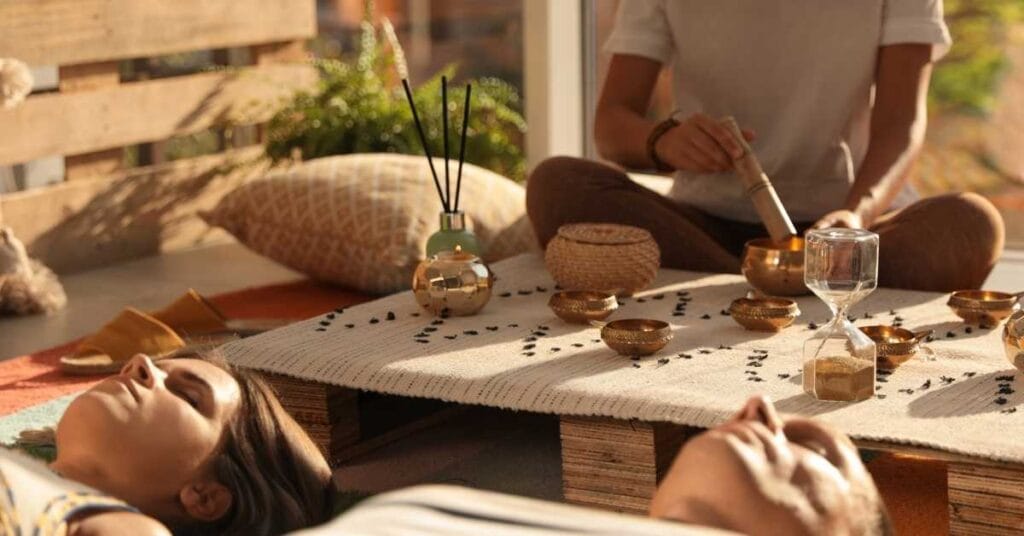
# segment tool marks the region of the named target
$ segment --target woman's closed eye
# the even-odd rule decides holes
[[[171,392],[180,398],[181,398],[194,408],[198,410],[200,404],[199,397],[185,389],[179,388],[170,388]]]

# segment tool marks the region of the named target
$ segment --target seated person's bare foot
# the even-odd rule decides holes
[[[879,494],[854,445],[845,435],[821,423],[805,418],[780,418],[771,401],[764,397],[752,397],[741,411],[729,421],[692,439],[681,450],[654,497],[650,511],[651,516],[732,530],[752,535],[773,534],[800,535],[804,534],[865,535],[892,534],[891,525]]]

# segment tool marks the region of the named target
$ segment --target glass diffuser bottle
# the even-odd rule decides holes
[[[803,383],[804,391],[820,400],[845,401],[862,401],[874,396],[876,372],[876,347],[874,342],[848,320],[848,310],[877,288],[878,256],[878,235],[864,230],[834,228],[811,231],[806,237],[805,264],[805,282],[808,288],[826,303],[833,315],[832,320],[804,344]]]
[[[479,256],[483,255],[482,249],[476,236],[466,228],[466,217],[463,211],[440,212],[440,229],[429,237],[426,246],[426,257],[430,258],[439,253],[447,251],[455,251],[457,246],[464,252]]]

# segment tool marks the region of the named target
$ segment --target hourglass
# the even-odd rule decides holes
[[[875,344],[848,320],[848,310],[877,288],[878,256],[879,239],[877,234],[864,230],[831,228],[811,231],[806,235],[805,256],[805,285],[826,303],[833,315],[833,319],[804,344],[803,385],[805,392],[821,400],[858,401],[872,397],[874,393],[876,349]]]

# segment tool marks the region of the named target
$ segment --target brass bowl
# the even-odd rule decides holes
[[[804,284],[804,240],[799,237],[792,237],[782,242],[774,242],[768,238],[752,239],[745,244],[741,272],[752,286],[766,294],[774,296],[799,296],[811,293]]]
[[[1018,310],[1009,317],[1004,328],[1002,337],[1007,358],[1011,364],[1020,371],[1024,372],[1024,310]]]
[[[756,331],[778,332],[792,324],[801,313],[795,301],[784,298],[739,298],[732,302],[729,309],[730,317],[746,329]]]
[[[906,329],[881,325],[872,325],[858,328],[876,343],[877,362],[880,367],[892,369],[897,367],[912,358],[920,348],[920,342],[932,334],[932,330],[923,331],[915,333]]]
[[[614,295],[609,293],[593,291],[561,291],[552,295],[548,303],[549,308],[560,318],[566,322],[586,324],[592,321],[601,320],[606,318],[617,309],[618,303]]]
[[[631,356],[643,356],[650,355],[664,348],[673,337],[669,324],[663,321],[647,319],[625,319],[613,321],[603,325],[601,329],[601,337],[607,346],[622,355]]]
[[[962,290],[952,293],[947,303],[954,313],[968,323],[993,326],[1011,315],[1015,301],[1024,294],[1020,293],[1015,294],[995,291],[975,290]]]

